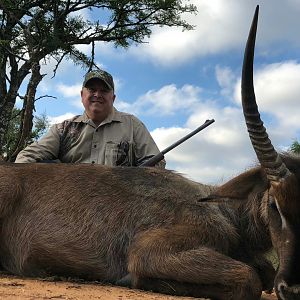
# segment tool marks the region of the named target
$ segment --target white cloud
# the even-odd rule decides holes
[[[149,44],[145,44],[136,48],[135,54],[147,57],[152,57],[154,62],[162,64],[169,65],[182,63],[196,56],[203,56],[234,48],[238,45],[245,36],[244,32],[250,22],[251,18],[249,18],[248,25],[241,17],[243,5],[238,4],[238,1],[229,1],[216,0],[212,1],[193,1],[198,9],[198,15],[187,15],[185,19],[191,24],[196,26],[195,30],[182,32],[181,28],[162,28],[154,30],[152,35],[149,40]],[[238,22],[239,26],[235,26]]]
[[[68,102],[75,107],[81,109],[83,108],[81,100],[80,92],[82,88],[82,84],[80,83],[78,83],[74,85],[67,85],[62,83],[58,83],[56,87],[57,91],[65,97]]]
[[[225,96],[226,97],[231,97],[234,91],[234,84],[236,81],[236,77],[232,70],[228,67],[222,67],[218,65],[215,69],[217,81],[222,90],[221,89],[221,94]]]
[[[147,43],[133,47],[129,50],[135,55],[145,59],[150,59],[156,64],[172,66],[181,64],[196,57],[201,57],[212,54],[223,53],[235,49],[243,49],[248,33],[256,4],[260,4],[260,12],[258,32],[258,38],[260,46],[267,45],[278,42],[282,42],[282,45],[286,45],[290,42],[299,46],[298,32],[299,14],[299,3],[295,4],[298,0],[290,0],[282,4],[281,0],[264,1],[260,0],[255,1],[251,0],[238,1],[234,0],[214,0],[210,1],[198,0],[192,1],[198,8],[197,15],[188,14],[184,18],[191,24],[196,26],[195,30],[182,32],[181,28],[155,28]]]
[[[57,85],[57,87],[58,91],[65,97],[78,97],[80,96],[80,92],[82,88],[82,84],[68,85],[61,83]]]
[[[59,116],[53,117],[49,116],[47,117],[49,121],[50,125],[57,124],[57,123],[61,123],[63,121],[67,119],[69,119],[75,116],[75,114],[68,112],[64,114]]]
[[[139,105],[144,106],[149,106],[149,113],[160,113],[164,115],[170,114],[174,114],[176,111],[184,109],[190,109],[198,100],[201,89],[197,87],[190,85],[185,85],[179,89],[173,84],[162,87],[159,91],[150,91],[138,99]]]
[[[164,86],[158,90],[151,90],[146,93],[138,98],[134,103],[130,104],[123,101],[117,101],[116,105],[120,110],[124,110],[129,111],[132,113],[139,114],[143,113],[146,114],[151,114],[170,115],[183,110],[186,112],[191,111],[194,106],[199,100],[200,96],[201,88],[195,86],[189,85],[185,85],[178,89],[174,84]]]
[[[284,135],[287,129],[290,132],[294,132],[300,128],[299,118],[300,112],[300,103],[299,99],[300,91],[300,64],[295,61],[286,61],[283,62],[266,65],[257,70],[254,74],[254,84],[257,101],[260,111],[273,115],[280,126],[278,128],[282,133]],[[236,83],[235,92],[235,98],[237,102],[241,102],[240,89],[240,81]]]

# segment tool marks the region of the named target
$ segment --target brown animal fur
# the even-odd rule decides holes
[[[47,276],[56,274],[114,283],[121,279],[130,271],[133,287],[153,290],[166,293],[218,299],[259,299],[262,289],[272,288],[275,270],[261,255],[272,246],[268,230],[266,213],[261,213],[263,196],[268,186],[263,172],[259,168],[253,169],[239,176],[216,190],[213,200],[203,199],[211,188],[188,180],[174,172],[152,168],[130,168],[80,165],[48,164],[35,164],[9,165],[2,164],[0,168],[1,185],[0,204],[1,217],[0,258],[2,267],[15,274],[27,276]]]

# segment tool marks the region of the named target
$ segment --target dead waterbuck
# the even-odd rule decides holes
[[[246,48],[242,80],[243,109],[251,140],[261,166],[243,173],[220,187],[207,198],[209,187],[201,186],[171,171],[152,168],[135,168],[86,165],[46,164],[0,164],[0,263],[3,269],[19,275],[32,276],[66,275],[107,282],[116,283],[129,273],[132,287],[153,290],[158,292],[226,300],[250,300],[259,299],[262,291],[273,287],[275,276],[275,286],[278,297],[283,300],[300,299],[299,287],[300,279],[299,266],[300,246],[300,203],[299,198],[300,158],[278,155],[267,136],[258,112],[254,94],[252,74],[255,36],[258,14],[257,8]],[[274,268],[262,255],[273,246],[277,250],[280,262],[276,277]]]

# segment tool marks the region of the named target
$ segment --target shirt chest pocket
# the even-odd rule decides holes
[[[119,143],[111,142],[111,141],[106,143],[105,150],[105,163],[103,164],[110,166],[133,166],[134,164],[133,151],[133,144],[126,141],[123,141]]]

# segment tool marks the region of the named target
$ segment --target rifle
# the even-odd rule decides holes
[[[216,120],[212,119],[210,120],[206,120],[204,124],[203,124],[199,127],[173,144],[162,151],[156,155],[152,157],[148,160],[139,165],[139,167],[153,166],[163,159],[165,154],[185,141],[194,135],[210,125]]]

